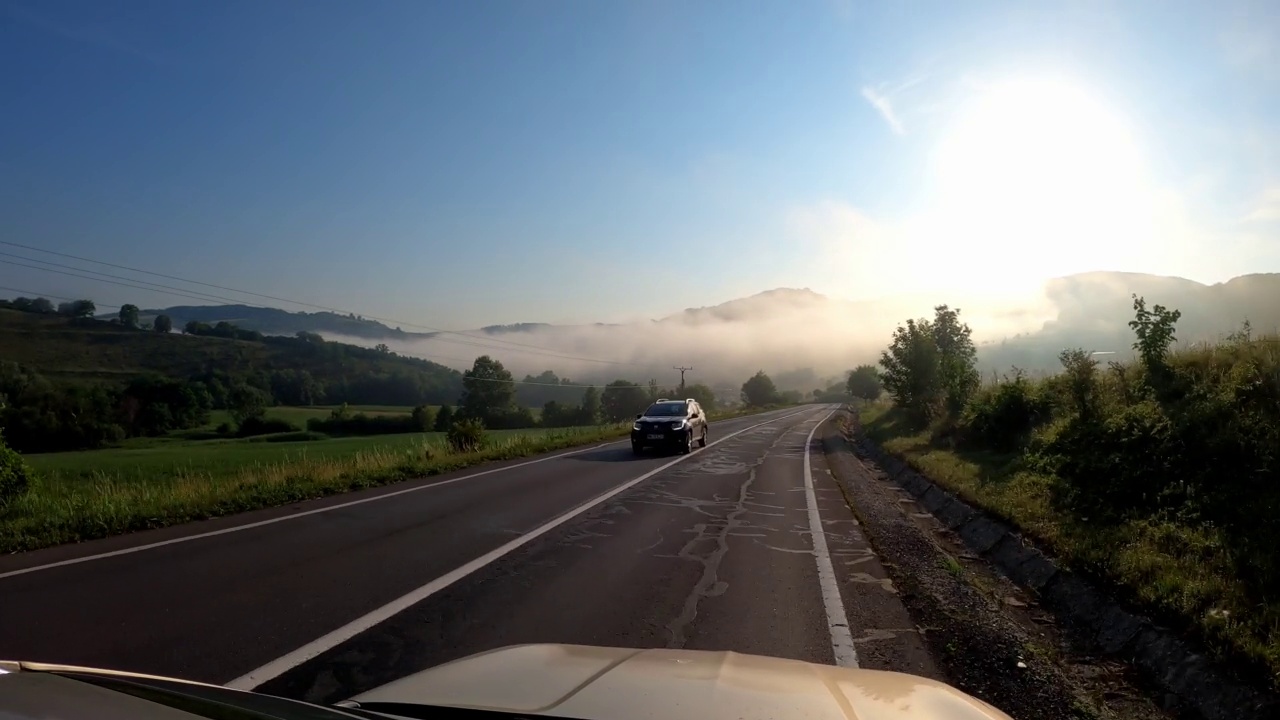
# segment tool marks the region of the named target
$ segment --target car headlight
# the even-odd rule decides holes
[[[633,424],[633,428],[631,429],[638,431],[642,429],[639,423],[638,422]]]
[[[685,420],[680,420],[671,424],[672,429],[678,430],[683,428],[685,424]]]

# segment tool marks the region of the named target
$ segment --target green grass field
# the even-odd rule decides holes
[[[488,431],[485,446],[477,452],[457,453],[449,449],[442,432],[279,442],[280,436],[234,439],[184,440],[176,437],[140,439],[125,447],[101,450],[30,455],[25,458],[37,476],[33,489],[0,511],[0,553],[18,552],[232,514],[453,471],[489,461],[503,460],[626,438],[629,423],[583,428]],[[764,409],[742,409],[713,415],[713,422],[753,414]]]
[[[625,437],[626,429],[620,425],[576,429],[491,431],[483,449],[469,453],[452,452],[438,433],[326,439],[317,441],[277,443],[251,439],[175,442],[148,447],[34,455],[27,457],[37,476],[35,487],[0,513],[0,552],[18,552],[242,512],[453,471],[489,461],[508,459]]]
[[[408,434],[334,438],[296,442],[271,442],[271,437],[188,441],[165,438],[140,439],[152,442],[111,449],[28,455],[27,460],[46,482],[59,483],[108,479],[113,482],[164,482],[198,473],[213,477],[223,477],[256,466],[312,461],[347,460],[363,453],[395,453],[415,451],[427,446],[444,448],[444,433],[412,433]],[[489,436],[496,439],[518,435],[533,437],[545,436],[550,431],[541,429],[490,431]]]

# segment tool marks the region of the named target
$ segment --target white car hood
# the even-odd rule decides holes
[[[647,650],[556,644],[512,646],[476,655],[413,674],[352,698],[357,703],[389,702],[464,707],[593,720],[800,720],[1009,720],[1007,715],[942,683],[902,673],[851,669],[739,653],[656,649]]]

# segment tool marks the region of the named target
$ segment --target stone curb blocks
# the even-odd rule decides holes
[[[1011,580],[1038,593],[1042,602],[1066,624],[1089,634],[1100,652],[1128,660],[1172,696],[1173,704],[1192,709],[1206,720],[1273,720],[1280,717],[1280,699],[1274,693],[1259,691],[1234,680],[1203,655],[1195,652],[1172,632],[1126,610],[1076,575],[1062,569],[1036,549],[1025,545],[1014,529],[946,492],[907,465],[902,459],[888,455],[868,440],[862,439],[856,444],[860,454],[873,460],[947,527],[954,530],[971,550],[987,557]]]
[[[913,470],[906,470],[897,481],[912,495],[917,498],[921,497],[933,486],[922,476],[917,473]]]

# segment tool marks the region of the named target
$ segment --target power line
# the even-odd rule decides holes
[[[314,308],[343,315],[355,314],[340,309],[302,301],[293,300],[184,278],[180,277],[88,258],[7,241],[0,240],[0,245],[4,245],[81,261],[154,276],[191,284],[302,306]],[[550,352],[555,352],[551,348],[495,338],[474,335],[459,331],[446,330],[399,320],[368,315],[362,316],[385,323],[411,327],[437,333],[456,335],[472,339]],[[610,364],[639,365],[639,363],[564,355],[554,355],[559,358]],[[242,301],[229,301],[239,304],[254,305]],[[195,299],[190,294],[181,296]],[[74,268],[86,272],[95,272],[80,269]]]
[[[42,297],[47,299],[62,300],[70,302],[74,299],[45,293],[38,293],[33,291],[1,286],[0,290],[17,293],[21,296],[33,295],[33,299]]]
[[[604,389],[607,385],[571,383],[559,383],[515,380],[507,381],[495,378],[469,378],[473,380],[499,382],[509,382],[519,385],[527,385],[582,389],[591,388]],[[18,293],[22,296],[31,296],[72,302],[73,298],[66,297],[16,288],[0,286],[0,290],[9,292]],[[460,362],[471,362],[469,359],[445,356],[430,356],[407,353],[395,353],[399,356],[405,356],[425,360],[433,360],[442,359]]]
[[[175,291],[179,296],[194,299],[209,299],[240,304],[243,301],[202,293],[197,291],[149,282],[127,277],[114,275],[63,264],[46,261],[8,253],[0,252],[0,256],[19,259],[59,268],[101,276],[157,288],[156,292],[160,292],[160,289]]]
[[[215,299],[261,308],[266,306],[209,295],[200,296],[189,294],[198,291],[189,291],[174,289],[155,289],[170,287],[157,285],[153,287],[146,287],[132,283],[154,284],[130,278],[123,278],[132,281],[128,283],[61,270],[15,262],[11,260],[0,260],[1,263],[72,277],[117,285],[146,291],[204,301]],[[462,334],[467,340],[439,337],[434,339],[444,342],[476,347],[491,351],[521,352],[531,355],[555,358],[616,364],[636,364],[566,355],[531,346],[527,349],[496,347],[479,342],[473,336]],[[80,272],[112,278],[121,277],[75,267]],[[45,261],[23,257],[24,260],[62,267],[70,267]],[[9,257],[22,257],[4,253],[0,254]],[[0,244],[11,244],[1,240]]]

